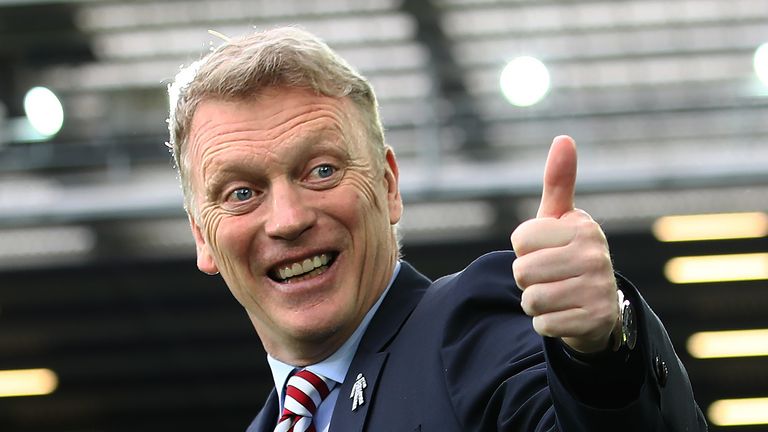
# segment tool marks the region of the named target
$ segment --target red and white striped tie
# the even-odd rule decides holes
[[[290,377],[287,384],[283,411],[274,432],[317,432],[313,423],[313,416],[322,401],[328,395],[335,384],[333,380],[322,377],[307,370],[303,369]]]

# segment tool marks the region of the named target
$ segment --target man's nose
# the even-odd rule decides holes
[[[287,181],[282,183],[274,184],[271,191],[269,204],[270,208],[268,219],[265,224],[265,228],[267,235],[273,238],[288,240],[293,240],[297,238],[305,231],[313,226],[316,221],[316,213],[302,198],[301,188],[291,182]]]

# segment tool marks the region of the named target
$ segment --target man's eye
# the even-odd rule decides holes
[[[251,199],[253,196],[253,190],[249,188],[239,188],[230,193],[230,198],[236,201],[245,201]]]
[[[320,165],[313,169],[313,174],[315,174],[318,178],[325,179],[330,177],[336,172],[336,168],[330,165],[324,164],[325,165]]]

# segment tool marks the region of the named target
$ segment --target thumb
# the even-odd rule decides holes
[[[574,209],[574,198],[577,169],[577,155],[575,141],[569,136],[561,135],[554,139],[547,158],[544,173],[543,190],[540,205],[537,214],[537,219],[546,217],[559,218],[566,213]]]

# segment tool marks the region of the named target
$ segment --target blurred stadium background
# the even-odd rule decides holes
[[[402,225],[405,257],[432,277],[456,271],[483,252],[508,247],[508,233],[536,210],[543,164],[552,136],[567,132],[579,142],[580,168],[577,203],[603,223],[611,243],[617,269],[636,283],[665,323],[693,382],[694,391],[715,432],[768,431],[768,330],[768,233],[768,48],[757,51],[768,39],[768,3],[764,0],[204,0],[78,1],[0,0],[0,394],[0,430],[9,432],[186,431],[243,431],[271,387],[264,353],[246,317],[221,280],[196,271],[194,249],[167,149],[165,88],[177,71],[222,41],[207,30],[233,35],[282,24],[298,24],[318,34],[371,79],[379,95],[388,141],[399,155],[406,212]],[[48,87],[62,103],[63,125],[35,123],[35,97],[24,97],[34,87]],[[536,57],[549,72],[512,72],[507,97],[500,90],[500,73],[508,61],[521,56]],[[699,220],[659,219],[665,216],[727,214],[700,228]],[[680,261],[673,258],[714,255],[731,261]],[[720,330],[754,330],[705,343]],[[57,107],[43,103],[42,119],[57,119]],[[687,241],[669,241],[681,228],[692,233]],[[9,374],[19,370],[34,374],[29,382]],[[730,409],[744,398],[753,405]],[[513,92],[540,89],[532,97]]]

